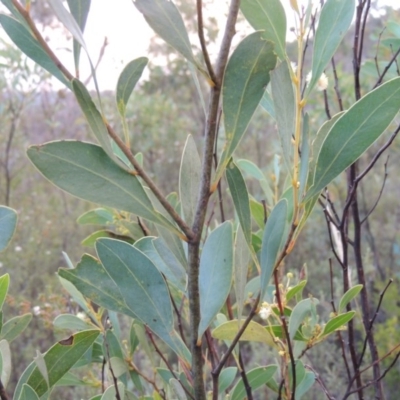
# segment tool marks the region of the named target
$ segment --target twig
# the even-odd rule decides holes
[[[10,398],[6,392],[2,382],[0,378],[0,399],[3,400],[10,400]]]
[[[119,392],[118,383],[118,378],[115,376],[112,365],[111,364],[111,360],[108,343],[106,337],[106,331],[104,334],[104,341],[107,354],[108,364],[109,369],[114,383],[115,393],[116,391],[115,396],[117,400],[121,400],[121,397]]]
[[[366,331],[366,336],[364,341],[362,351],[360,355],[359,362],[359,366],[361,366],[364,357],[369,336],[373,333],[372,332],[373,325],[378,314],[385,294],[390,285],[393,283],[393,279],[389,279],[389,280],[383,291],[380,294],[378,305],[377,305],[375,313],[372,319],[370,320],[367,332]]]
[[[373,167],[384,152],[392,143],[400,131],[400,124],[396,129],[385,144],[380,148],[373,158],[369,164],[364,170],[364,171],[357,176],[356,181],[357,182],[361,181],[368,173]]]
[[[250,322],[255,315],[257,310],[260,299],[260,295],[258,295],[252,308],[249,314],[235,336],[226,352],[224,354],[216,368],[212,372],[212,376],[219,376],[220,373],[227,360],[231,354],[237,343],[247,327]]]
[[[218,137],[220,122],[221,120],[222,110],[219,110],[218,120],[217,125],[216,131],[216,135],[214,147],[214,168],[217,169],[218,163]],[[221,178],[218,182],[217,189],[218,193],[219,205],[221,218],[221,222],[225,222],[225,216],[223,204],[222,189],[222,187]]]
[[[381,40],[383,33],[386,29],[386,27],[385,26],[379,34],[378,40],[377,42],[376,51],[374,59],[377,72],[378,76],[380,76],[380,73],[378,61],[378,54],[381,41]]]
[[[107,37],[105,37],[101,48],[100,50],[98,59],[90,74],[87,78],[83,83],[85,86],[88,85],[88,84],[93,77],[93,73],[97,71],[98,66],[99,66],[101,61],[104,56],[106,47],[109,45]],[[76,71],[76,75],[79,79],[79,70]]]
[[[137,373],[138,375],[152,386],[153,386],[154,390],[160,395],[162,399],[166,400],[165,394],[163,389],[158,388],[158,387],[155,381],[151,379],[142,373],[133,362],[131,359],[126,360],[126,361],[129,365],[131,369]]]
[[[318,382],[321,388],[329,400],[335,400],[335,398],[331,396],[328,389],[324,383],[320,375],[309,365],[305,364],[305,368],[313,372],[315,376],[316,381]]]
[[[136,159],[131,151],[117,134],[114,130],[109,124],[110,123],[105,122],[109,136],[113,139],[118,146],[123,152],[135,169],[137,173],[143,180],[156,197],[160,202],[164,208],[182,230],[185,234],[188,240],[193,240],[194,235],[191,229],[175,210],[153,181],[147,174]]]
[[[39,44],[45,51],[54,63],[58,69],[62,72],[69,81],[73,81],[74,77],[66,68],[57,57],[44,39],[40,32],[38,30],[27,9],[26,9],[16,0],[12,0],[13,5],[15,6],[20,14],[24,18]]]
[[[281,298],[279,284],[278,274],[278,270],[276,268],[274,271],[274,275],[275,289],[276,297],[282,323],[283,330],[285,335],[288,347],[289,355],[291,361],[292,371],[292,384],[293,388],[291,394],[291,400],[295,400],[296,382],[296,368],[291,341],[289,334],[288,329],[286,322],[286,318],[284,314],[284,310]],[[286,389],[290,390],[290,386]]]
[[[389,157],[388,156],[387,160],[384,165],[384,169],[385,173],[384,174],[382,183],[381,188],[379,192],[378,196],[374,204],[365,216],[361,221],[361,225],[365,222],[374,211],[378,204],[380,200],[383,193],[387,178],[388,175],[387,170],[387,165]]]
[[[389,62],[384,69],[382,73],[379,77],[374,87],[374,88],[378,87],[381,83],[384,77],[389,70],[391,66],[397,59],[397,57],[400,53],[400,46],[399,49],[394,54]]]
[[[158,347],[153,337],[151,330],[146,326],[145,325],[146,332],[155,350],[167,367],[168,369],[177,381],[178,381],[185,392],[191,399],[195,400],[195,398],[181,381],[179,377],[177,376],[172,367],[166,358],[163,353]]]
[[[338,102],[339,106],[339,110],[342,111],[344,110],[343,105],[341,94],[339,86],[339,81],[336,68],[335,61],[334,57],[332,57],[331,61],[334,79],[335,85],[334,83],[334,88]]]
[[[182,316],[180,311],[177,306],[175,301],[172,295],[168,283],[167,285],[171,301],[174,309],[177,316],[178,324],[178,328],[182,339],[186,346],[186,340],[183,328],[182,320]]]
[[[203,8],[202,1],[203,0],[196,0],[197,8],[198,30],[198,34],[201,46],[202,52],[207,68],[209,74],[212,82],[215,86],[216,83],[218,78],[216,76],[210,60],[205,40],[204,33],[204,28],[202,8]]]
[[[246,396],[246,399],[249,400],[253,400],[252,389],[247,376],[245,369],[241,352],[239,352],[239,358],[240,374],[242,378],[243,383],[245,388],[247,398]]]
[[[331,298],[331,303],[333,311],[336,315],[336,310],[334,298],[333,280],[333,275],[332,260],[333,259],[329,258],[330,280],[330,284]]]
[[[378,360],[373,363],[372,363],[362,370],[358,371],[358,375],[360,375],[365,372],[370,368],[374,366],[377,363],[379,363],[389,356],[400,347],[400,344],[396,346]],[[400,356],[400,350],[396,355],[394,359],[387,369],[379,376],[378,381],[379,382],[383,379],[390,370],[396,363]],[[349,391],[350,388],[353,381],[354,381],[355,377],[354,377],[352,381],[349,383],[346,393],[342,400],[345,400],[352,394],[356,393],[360,390],[358,389],[351,391]],[[377,383],[377,381],[373,380],[362,386],[361,389],[363,389]]]
[[[325,111],[326,114],[328,119],[331,119],[331,116],[329,107],[329,103],[327,93],[327,92],[326,88],[323,92],[324,99]]]

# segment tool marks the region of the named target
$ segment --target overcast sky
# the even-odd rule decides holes
[[[104,56],[98,70],[98,79],[101,85],[100,89],[113,89],[117,81],[119,74],[126,63],[138,57],[146,56],[150,39],[153,33],[142,16],[137,10],[130,0],[115,0],[111,3],[100,0],[93,0],[85,32],[85,37],[93,62],[96,62],[105,37],[107,37],[109,44],[106,49]],[[48,29],[46,36],[51,39],[51,47],[56,49],[56,52],[72,72],[73,68],[73,54],[62,49],[71,47],[71,43],[66,44],[62,36]],[[210,12],[214,15],[225,13],[226,1],[219,1],[212,4],[213,10]],[[383,5],[391,5],[399,8],[400,0],[380,0],[379,3]],[[89,73],[89,69],[83,65],[81,78],[84,80]],[[292,10],[288,9],[288,19],[292,14]],[[283,4],[289,4],[289,0],[283,0]],[[288,25],[294,24],[290,19]],[[82,62],[86,58],[82,54]]]
[[[141,14],[136,9],[132,3],[132,0],[119,0],[113,2],[113,7],[105,7],[103,1],[96,0],[92,2],[90,18],[88,22],[85,35],[87,39],[89,49],[93,49],[91,55],[96,60],[98,49],[100,49],[106,35],[109,42],[102,64],[98,70],[99,82],[103,82],[107,81],[109,88],[113,88],[118,78],[119,73],[123,67],[124,64],[135,58],[142,56],[146,56],[150,38],[154,32],[149,28]],[[380,5],[389,5],[399,8],[400,0],[379,0]],[[213,4],[215,14],[219,11],[223,15],[225,9],[220,10],[215,4],[225,4],[226,2],[218,1]],[[290,17],[292,9],[288,8],[288,14]],[[287,2],[289,5],[289,0],[284,0],[283,3]]]

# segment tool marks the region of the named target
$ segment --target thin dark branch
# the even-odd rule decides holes
[[[181,381],[179,377],[177,376],[172,367],[162,352],[157,345],[153,337],[151,330],[146,326],[145,325],[146,332],[154,348],[157,353],[161,358],[167,367],[168,369],[177,381],[178,381],[185,392],[190,398],[194,400],[195,398]]]
[[[193,232],[190,228],[173,207],[162,193],[158,187],[144,170],[136,159],[131,151],[110,125],[106,122],[106,126],[110,137],[115,141],[118,146],[123,152],[135,169],[136,173],[141,177],[146,184],[160,202],[164,208],[182,230],[185,234],[188,240],[192,240],[194,236]],[[181,238],[185,240],[182,236]]]
[[[365,222],[374,211],[378,204],[380,200],[383,193],[387,178],[388,175],[387,170],[387,165],[389,157],[388,156],[387,160],[384,165],[384,175],[380,191],[379,192],[378,196],[374,204],[365,216],[361,221],[361,225]]]
[[[101,48],[99,52],[99,55],[96,63],[93,68],[93,69],[90,74],[84,82],[83,82],[85,86],[89,84],[90,80],[93,78],[94,74],[97,70],[104,56],[106,47],[107,47],[109,43],[107,37],[105,37]],[[76,70],[76,75],[79,80],[79,70]]]
[[[397,58],[398,57],[395,57],[394,62],[396,65],[396,71],[398,76],[400,76],[400,72],[399,65]],[[391,44],[390,46],[392,54],[393,57],[394,54],[393,47]]]
[[[331,119],[331,115],[329,107],[329,103],[328,99],[327,90],[324,90],[323,92],[324,100],[325,112],[327,116],[328,119]]]
[[[397,58],[400,53],[400,46],[399,48],[393,55],[391,59],[388,63],[384,69],[382,73],[379,77],[374,87],[375,88],[379,86],[382,83],[383,79],[389,70],[391,66],[394,62],[397,63]]]
[[[325,395],[326,395],[327,399],[331,400],[335,400],[335,398],[331,396],[327,387],[324,383],[320,375],[309,365],[305,364],[305,368],[313,372],[315,376],[316,381],[317,381]]]
[[[282,393],[284,385],[285,380],[282,378],[280,383],[278,392],[278,396],[277,400],[282,400]]]
[[[232,341],[227,351],[225,352],[218,365],[212,372],[212,376],[219,375],[228,358],[229,358],[237,343],[250,322],[255,315],[257,310],[260,299],[260,295],[258,295],[250,312]]]
[[[205,333],[206,340],[208,349],[209,349],[210,358],[212,369],[214,369],[219,361],[219,358],[217,353],[214,347],[214,342],[211,335],[210,329],[208,328]]]
[[[373,158],[369,164],[364,170],[363,172],[359,174],[356,178],[356,182],[360,182],[368,173],[373,167],[384,152],[392,143],[400,131],[400,124],[393,133],[388,140],[378,151]]]
[[[386,375],[393,367],[396,363],[400,356],[400,352],[398,352],[391,363],[379,377],[377,380],[373,380],[362,386],[358,389],[352,390],[354,391],[348,391],[351,386],[352,382],[350,382],[348,386],[348,390],[343,398],[343,400],[345,400],[351,395],[355,393],[359,392],[360,389],[363,389],[368,387],[381,381]],[[365,372],[376,364],[381,362],[389,356],[400,347],[400,344],[399,344],[378,360],[376,362],[372,363],[362,370],[361,369],[358,373],[359,376]]]
[[[331,302],[332,308],[334,313],[336,313],[336,310],[334,297],[333,280],[333,273],[332,260],[333,259],[329,258],[330,280],[330,284],[331,298]]]
[[[363,346],[362,351],[360,355],[359,361],[358,363],[360,367],[361,365],[364,357],[369,336],[373,334],[372,333],[373,325],[378,314],[384,297],[387,290],[394,280],[390,279],[384,289],[380,294],[378,305],[377,305],[375,313],[372,319],[370,320]]]
[[[334,79],[335,85],[334,83],[334,88],[336,95],[337,101],[338,99],[339,110],[342,111],[344,110],[341,94],[339,84],[339,80],[336,68],[335,60],[333,56],[331,60],[331,61]]]
[[[239,358],[240,374],[242,378],[246,393],[246,399],[249,400],[253,400],[252,389],[250,384],[246,373],[242,355],[240,351],[239,356]]]
[[[219,112],[217,125],[216,130],[216,135],[214,147],[214,156],[213,154],[214,162],[214,168],[217,169],[218,165],[218,136],[221,119],[222,114],[222,110],[220,108]],[[218,193],[219,205],[221,218],[221,222],[225,222],[225,216],[223,203],[222,188],[221,178],[218,182],[217,189]]]
[[[57,67],[65,76],[67,80],[72,81],[74,77],[66,68],[57,57],[41,34],[38,30],[36,26],[29,13],[29,10],[25,9],[21,3],[16,0],[12,0],[13,4],[21,15],[25,20],[39,44],[45,51]]]
[[[10,398],[6,392],[6,391],[1,380],[0,381],[0,399],[3,400],[10,400]]]
[[[365,1],[363,4],[363,12],[362,25],[360,35],[359,47],[358,60],[358,64],[361,65],[363,52],[364,48],[364,36],[365,38],[366,25],[371,5],[371,0],[366,0],[366,8],[365,5]]]
[[[121,397],[119,392],[118,383],[118,378],[115,376],[112,365],[111,364],[111,360],[108,342],[106,338],[106,335],[104,335],[104,341],[107,354],[108,363],[108,367],[112,377],[114,385],[115,391],[115,397],[117,400],[121,400]]]
[[[383,33],[386,29],[386,27],[385,26],[379,34],[378,40],[377,43],[375,57],[374,56],[375,64],[378,76],[380,76],[380,73],[378,59],[378,54],[380,46],[381,40]]]
[[[296,368],[294,356],[291,342],[286,321],[286,318],[284,314],[284,308],[282,302],[279,285],[278,269],[274,269],[274,274],[275,292],[276,297],[283,329],[288,347],[289,355],[291,361],[292,373],[292,385],[291,400],[295,400],[296,380]]]
[[[104,357],[102,362],[101,375],[101,388],[103,394],[105,390],[105,370],[106,362],[107,362],[105,357]]]
[[[198,0],[196,1],[197,5],[197,9],[198,29],[198,34],[205,63],[213,85],[217,84],[217,78],[216,76],[210,60],[205,40],[204,33],[203,13],[202,10],[203,7],[202,0]]]
[[[187,344],[183,328],[182,320],[182,316],[180,311],[177,306],[175,301],[171,293],[169,286],[167,285],[171,301],[175,312],[177,316],[178,326],[179,332],[182,339],[185,344]]]

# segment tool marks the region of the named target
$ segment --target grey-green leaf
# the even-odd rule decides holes
[[[150,27],[169,44],[182,54],[186,59],[194,64],[196,64],[187,32],[182,18],[177,8],[173,2],[168,0],[134,0],[134,4],[136,7],[143,15]]]
[[[230,192],[232,197],[236,212],[246,240],[246,241],[251,249],[251,221],[250,204],[248,192],[244,179],[239,169],[233,161],[231,161],[228,166],[226,170],[226,175],[229,187]]]
[[[176,379],[175,378],[171,378],[169,381],[169,385],[171,390],[172,398],[176,399],[177,400],[187,400],[187,397],[181,383]]]
[[[8,273],[3,275],[0,278],[0,312],[2,309],[8,292],[10,280],[10,277]],[[1,218],[0,221],[1,223]]]
[[[117,157],[114,152],[108,135],[108,131],[102,116],[98,110],[89,93],[85,86],[78,80],[74,78],[72,85],[74,93],[82,111],[83,112],[91,130],[108,156],[115,162],[122,167],[126,166]]]
[[[245,17],[255,30],[263,31],[263,37],[268,40],[274,43],[274,47],[278,57],[283,61],[286,57],[286,16],[284,8],[280,0],[242,0],[240,4],[241,10]]]
[[[300,202],[306,189],[306,187],[308,182],[309,166],[310,153],[309,136],[309,118],[307,112],[303,119],[302,133],[301,154],[301,159],[300,168],[299,179],[300,185],[298,194]]]
[[[186,290],[187,281],[187,277],[185,269],[178,259],[168,246],[163,238],[160,237],[153,239],[153,245],[163,262],[167,268],[165,272],[166,277],[180,290],[183,292]]]
[[[275,119],[276,117],[275,113],[274,104],[271,95],[268,90],[268,87],[265,91],[263,96],[260,102],[260,104],[266,112],[270,114],[271,117]]]
[[[63,24],[67,30],[71,33],[75,40],[87,51],[87,49],[81,28],[74,17],[68,11],[64,6],[62,0],[48,0],[52,8],[54,13],[57,17]]]
[[[287,214],[288,204],[287,200],[283,198],[274,207],[267,221],[263,236],[261,252],[261,298],[263,298],[270,279],[274,271],[279,254],[285,241],[287,221]]]
[[[201,162],[195,142],[191,134],[189,135],[186,141],[183,152],[182,157],[179,176],[179,192],[182,208],[184,219],[189,226],[193,225],[195,211],[197,206],[201,176]]]
[[[79,330],[83,330],[92,329],[94,325],[92,325],[75,315],[69,314],[60,314],[54,319],[53,324],[56,328],[60,329],[75,330],[73,331]]]
[[[275,67],[276,61],[276,56],[272,43],[263,39],[262,32],[255,32],[245,38],[237,47],[231,56],[227,65],[222,88],[223,100],[224,124],[225,128],[226,142],[216,174],[215,179],[219,180],[228,162],[241,140],[270,80],[270,71]]]
[[[338,315],[327,322],[321,334],[321,338],[328,335],[346,324],[354,317],[355,313],[355,311],[354,310],[343,314]]]
[[[148,58],[144,57],[140,57],[128,63],[124,68],[120,75],[117,83],[116,96],[117,108],[122,118],[125,116],[126,106],[135,86],[140,78],[148,62]]]
[[[336,177],[359,158],[379,137],[388,127],[400,109],[400,78],[394,78],[374,90],[370,92],[358,101],[334,123],[321,147],[317,160],[313,185],[307,194],[306,201],[317,194]]]
[[[237,317],[240,321],[242,314],[242,312],[245,300],[245,289],[247,281],[248,270],[250,258],[250,253],[248,245],[244,236],[242,228],[239,226],[237,231],[235,240],[234,257],[234,285],[236,297],[237,311]]]
[[[91,0],[82,0],[78,1],[74,0],[67,0],[68,5],[71,13],[78,25],[83,33],[86,25],[87,18],[90,8]],[[73,50],[75,66],[75,70],[79,70],[79,63],[81,46],[78,41],[74,38],[73,46]]]
[[[99,330],[87,330],[73,335],[68,339],[58,342],[47,351],[44,357],[49,377],[49,387],[51,388],[59,381],[93,344],[100,332]],[[40,396],[46,393],[48,389],[47,384],[45,380],[37,367],[35,367],[31,373],[26,383]]]
[[[317,161],[317,158],[320,152],[322,146],[326,138],[332,127],[336,122],[344,113],[344,111],[336,114],[329,120],[325,121],[320,127],[313,141],[312,141],[310,158],[309,165],[309,169],[310,173],[308,177],[308,183],[311,184],[314,177],[315,169]]]
[[[17,222],[17,215],[16,211],[8,207],[4,206],[0,206],[0,251],[5,249],[9,243],[15,231]]]
[[[341,313],[346,307],[348,303],[349,303],[359,294],[363,287],[363,285],[359,284],[358,284],[349,289],[342,297],[339,303],[338,312],[339,313]]]
[[[307,88],[306,96],[313,88],[318,81],[321,75],[335,53],[339,45],[349,28],[354,15],[355,5],[355,0],[327,0],[322,9],[317,29],[315,35],[312,66],[312,76]]]
[[[278,368],[277,365],[268,365],[270,366],[258,367],[246,372],[247,377],[250,387],[254,390],[266,384],[270,380],[272,379]],[[232,392],[231,396],[231,400],[243,400],[246,396],[246,392],[242,377],[235,386]]]
[[[295,96],[289,68],[291,68],[286,60],[271,72],[271,89],[274,106],[276,121],[284,159],[289,173],[292,174],[293,164],[293,159],[294,147],[292,143],[292,139],[294,135],[295,127]]]
[[[289,333],[289,336],[292,341],[298,329],[304,320],[306,316],[312,314],[312,307],[320,302],[315,298],[310,298],[299,301],[293,309],[289,321],[289,325],[288,329]]]
[[[224,304],[231,288],[233,268],[233,230],[231,222],[227,221],[214,230],[209,236],[203,248],[200,261],[199,286],[201,319],[198,330],[198,337],[200,338]]]
[[[315,374],[311,371],[307,371],[304,378],[303,379],[296,389],[296,400],[300,400],[309,389],[311,388],[315,381]]]
[[[43,49],[36,39],[34,37],[20,22],[9,16],[2,14],[0,17],[0,23],[8,35],[18,48],[36,63],[45,69],[69,88],[72,88],[70,83]]]
[[[13,0],[1,0],[1,2],[11,13],[15,19],[19,22],[29,31],[31,31],[30,30],[29,26],[24,18],[15,6],[13,2]]]
[[[21,392],[19,398],[18,396],[18,400],[39,400],[39,398],[35,391],[32,388],[32,387],[27,384],[23,384]]]
[[[140,251],[127,243],[111,239],[99,239],[96,244],[96,250],[102,263],[85,254],[81,261],[75,269],[59,269],[59,275],[68,280],[84,295],[103,307],[138,319],[142,321],[174,350],[179,353],[181,351],[175,337],[173,329],[172,307],[167,286],[161,274],[154,265],[151,260]]]
[[[32,313],[27,313],[21,316],[17,316],[7,321],[2,327],[1,331],[0,340],[4,339],[11,343],[14,339],[20,335],[27,327],[32,319]]]
[[[237,373],[237,367],[228,367],[224,369],[223,369],[220,375],[218,383],[218,393],[221,393],[225,391],[232,383]]]
[[[54,184],[72,195],[90,201],[121,210],[127,211],[154,222],[171,228],[171,223],[155,210],[138,179],[133,175],[117,166],[107,155],[103,149],[97,145],[75,141],[59,141],[36,146],[31,146],[28,150],[28,157],[44,176]]]

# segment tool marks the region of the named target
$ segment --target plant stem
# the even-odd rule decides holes
[[[194,238],[189,242],[188,253],[188,262],[189,266],[188,277],[188,288],[191,334],[192,370],[194,385],[194,392],[196,400],[205,400],[206,396],[203,377],[203,361],[201,345],[201,338],[198,338],[198,327],[200,322],[199,275],[199,250],[204,223],[208,204],[210,196],[210,186],[213,158],[214,144],[216,135],[221,89],[221,84],[231,45],[232,39],[235,33],[235,27],[239,8],[240,0],[232,0],[230,4],[225,30],[216,65],[214,86],[210,90],[210,97],[205,132],[205,140],[202,163],[200,191],[192,230],[194,234]]]

